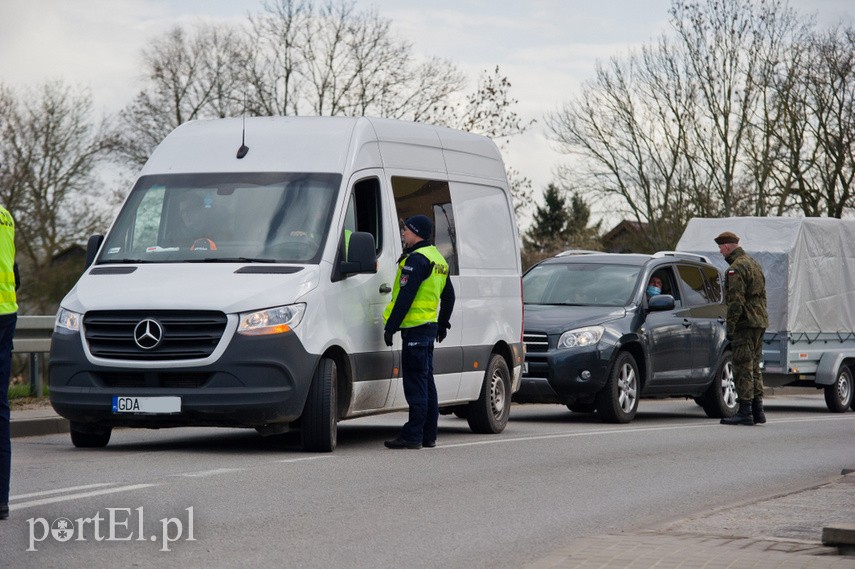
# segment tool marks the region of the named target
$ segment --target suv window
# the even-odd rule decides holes
[[[686,304],[689,306],[697,306],[707,304],[713,301],[709,298],[710,292],[703,274],[697,266],[677,265],[678,273],[686,292]]]

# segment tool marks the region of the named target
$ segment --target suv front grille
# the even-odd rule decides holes
[[[546,334],[536,333],[524,333],[523,338],[526,348],[526,353],[547,352],[548,350],[548,338]]]
[[[217,346],[225,329],[227,320],[224,313],[212,311],[95,311],[85,314],[83,321],[86,341],[92,354],[97,357],[103,358],[129,360],[172,360],[195,359],[208,357]],[[159,326],[162,336],[156,346],[150,349],[145,349],[138,344],[134,336],[135,330],[139,324],[146,320],[152,320]]]

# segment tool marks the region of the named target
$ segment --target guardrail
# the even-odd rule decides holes
[[[13,345],[13,353],[29,353],[30,394],[39,397],[42,393],[41,363],[42,355],[50,351],[51,337],[55,320],[55,316],[29,315],[18,315]]]

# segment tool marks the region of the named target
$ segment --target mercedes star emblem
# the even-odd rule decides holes
[[[145,350],[150,350],[155,348],[161,343],[163,336],[163,330],[161,325],[154,319],[144,319],[137,324],[133,331],[134,340],[137,346]]]

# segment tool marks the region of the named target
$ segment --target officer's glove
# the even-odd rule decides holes
[[[436,341],[440,343],[444,340],[447,335],[448,337],[448,329],[451,328],[451,324],[440,324],[436,331]]]
[[[387,346],[391,347],[393,344],[393,333],[388,331],[384,331],[384,341]]]

